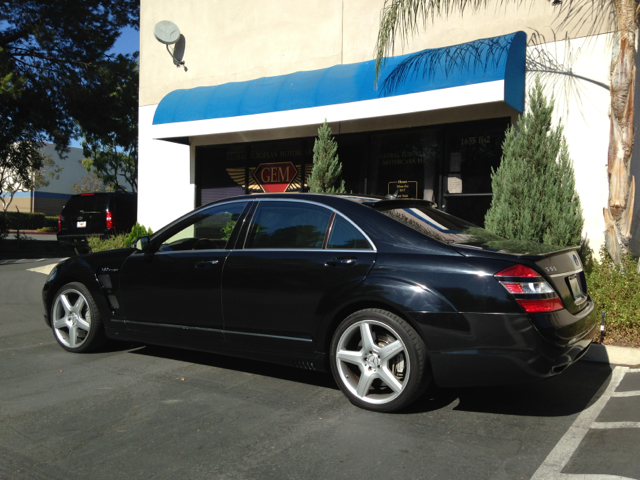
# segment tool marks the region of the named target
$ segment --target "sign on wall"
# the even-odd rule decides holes
[[[259,165],[253,172],[253,176],[265,193],[282,193],[286,191],[299,172],[292,162],[278,162],[276,163],[264,163]]]

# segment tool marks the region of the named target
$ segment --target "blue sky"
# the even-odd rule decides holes
[[[127,28],[122,31],[120,36],[117,40],[111,52],[116,53],[121,53],[123,54],[132,53],[139,50],[140,41],[139,38],[139,31],[132,28]]]
[[[139,32],[133,28],[126,28],[121,33],[110,53],[123,54],[127,54],[139,51],[140,40],[139,37]],[[70,144],[71,147],[76,147],[81,148],[80,142],[77,140],[72,140]]]

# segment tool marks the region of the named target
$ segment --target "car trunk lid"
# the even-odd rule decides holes
[[[568,311],[575,314],[583,309],[587,304],[587,286],[586,279],[580,259],[576,251],[572,249],[570,250],[564,250],[543,256],[537,259],[532,259],[542,272],[544,277],[553,287],[558,293]]]
[[[588,293],[586,279],[576,247],[563,247],[544,245],[533,242],[506,240],[502,248],[498,248],[498,241],[492,241],[490,245],[481,246],[476,241],[473,245],[457,244],[451,244],[459,253],[468,256],[484,256],[488,255],[507,259],[511,261],[537,267],[536,269],[558,294],[567,310],[574,314],[580,312],[587,304]]]

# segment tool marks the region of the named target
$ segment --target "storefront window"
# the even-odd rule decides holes
[[[342,176],[348,193],[387,195],[397,193],[397,198],[426,199],[435,202],[440,209],[480,226],[484,226],[484,217],[492,201],[491,171],[499,166],[504,133],[510,122],[508,118],[400,130],[393,130],[336,135],[339,159],[343,166]],[[307,180],[313,168],[313,148],[315,137],[196,148],[196,160],[198,195],[198,206],[221,198],[243,194],[305,191]]]
[[[301,191],[306,184],[306,178],[310,175],[312,167],[312,150],[307,139],[298,140],[217,146],[196,147],[196,163],[199,206],[218,199],[236,195],[260,193],[277,193]]]
[[[496,170],[500,163],[504,135],[508,122],[504,120],[477,122],[448,129],[447,136],[445,158],[443,162],[442,189],[442,196],[439,202],[444,210],[453,215],[464,219],[479,226],[484,226],[484,217],[491,204],[492,197],[491,176],[492,169]]]
[[[376,140],[379,145],[377,159],[377,193],[381,195],[392,195],[397,193],[397,198],[426,199],[434,200],[438,164],[441,157],[441,131],[436,129],[400,133],[381,134]]]

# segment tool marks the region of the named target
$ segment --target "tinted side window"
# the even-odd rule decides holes
[[[324,208],[309,204],[289,202],[261,202],[258,207],[244,248],[310,249],[321,249],[332,212]]]
[[[247,202],[238,202],[230,204],[212,207],[190,217],[181,226],[177,232],[173,232],[171,236],[162,241],[160,251],[175,251],[217,249],[224,249],[229,238]]]
[[[339,215],[337,215],[334,221],[329,238],[327,246],[328,249],[357,249],[361,250],[368,249],[372,249],[369,243],[364,237],[353,225]]]

